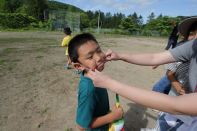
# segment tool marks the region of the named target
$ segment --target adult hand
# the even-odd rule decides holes
[[[93,80],[94,85],[97,87],[99,87],[104,88],[107,83],[110,79],[110,77],[109,77],[106,75],[105,75],[97,70],[95,68],[95,71],[89,70],[87,74],[88,77]]]
[[[117,60],[121,59],[120,58],[120,57],[117,53],[112,51],[112,50],[109,49],[106,53],[106,61]]]

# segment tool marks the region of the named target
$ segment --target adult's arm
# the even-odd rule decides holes
[[[167,63],[174,62],[175,60],[172,55],[169,51],[165,51],[160,53],[152,53],[136,54],[131,54],[121,53],[119,54],[110,50],[108,50],[106,54],[106,59],[107,61],[114,60],[122,60],[129,63],[140,65],[148,66],[159,65]]]
[[[109,89],[130,100],[136,103],[143,105],[147,107],[153,108],[164,112],[168,112],[174,114],[196,115],[197,115],[197,102],[194,102],[194,100],[197,100],[197,93],[192,93],[179,96],[171,96],[160,93],[159,93],[152,91],[146,90],[132,86],[127,86],[129,85],[124,84],[112,79],[109,77],[96,70],[95,72],[91,71],[89,71],[89,75],[88,75],[93,81],[95,86],[108,88]]]
[[[109,80],[105,86],[106,87],[107,87],[111,90],[121,95],[122,96],[127,98],[135,102],[136,103],[152,108],[157,109],[162,111],[167,112],[174,114],[182,114],[193,115],[197,115],[197,103],[192,100],[197,100],[197,93],[193,93],[179,96],[171,96],[160,93],[155,92],[142,89],[131,86],[126,85],[121,83],[114,80]]]

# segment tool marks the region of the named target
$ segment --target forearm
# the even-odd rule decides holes
[[[96,128],[101,127],[102,126],[113,122],[113,117],[111,112],[107,114],[106,115],[95,118],[93,120],[89,128],[93,129]],[[82,131],[87,130],[87,129],[82,127],[79,125],[77,125],[78,129]]]
[[[155,92],[133,87],[125,85],[114,80],[108,80],[108,84],[106,84],[106,88],[107,87],[111,90],[121,95],[122,96],[127,98],[135,102],[136,103],[152,108],[157,109],[161,111],[168,112],[174,114],[182,114],[197,115],[197,103],[191,102],[195,99],[197,99],[197,94],[194,93],[189,95],[184,95],[175,97]]]
[[[175,75],[174,77],[175,72],[168,70],[167,72],[167,76],[171,83],[173,88],[175,88],[176,91],[180,91],[178,90],[182,89],[182,87],[180,83],[176,80]]]
[[[181,89],[182,89],[182,88],[181,84],[177,81],[172,81],[174,82],[171,82],[173,89],[174,87],[176,91],[177,89],[177,91]]]
[[[91,124],[90,128],[95,128],[108,124],[113,122],[113,118],[111,113],[109,113],[105,115],[100,117],[95,118]]]
[[[161,53],[147,54],[119,54],[120,60],[126,61],[126,62],[139,65],[151,66],[152,65],[159,65],[171,62],[175,61],[174,60],[174,59],[171,54],[167,51]]]

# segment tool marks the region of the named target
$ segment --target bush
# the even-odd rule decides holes
[[[150,30],[143,30],[142,33],[143,36],[151,36],[152,35]]]
[[[169,36],[170,33],[165,29],[163,31],[162,29],[161,35],[164,36]]]
[[[29,16],[25,14],[15,13],[0,13],[0,27],[7,28],[11,28],[15,29],[17,28],[28,27],[31,23],[35,23],[34,24],[38,22],[34,17]]]

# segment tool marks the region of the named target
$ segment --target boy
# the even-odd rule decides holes
[[[97,69],[97,70],[101,71],[104,69],[105,59],[105,55],[100,48],[96,39],[91,34],[87,33],[83,33],[78,35],[71,39],[69,43],[68,51],[70,59],[76,69],[82,71],[80,78],[78,94],[78,105],[77,110],[76,121],[80,130],[105,131],[107,131],[109,127],[109,123],[111,123],[116,120],[122,118],[123,112],[122,108],[118,108],[114,107],[110,113],[109,110],[109,103],[107,90],[105,89],[94,87],[92,80],[86,77],[88,75],[87,70],[93,70]]]
[[[70,60],[68,56],[68,46],[69,42],[71,39],[72,38],[71,35],[72,32],[69,27],[64,27],[64,31],[65,37],[63,38],[61,46],[64,47],[66,47],[66,51],[65,54],[67,58],[67,63],[65,67],[67,69],[71,68],[68,66],[71,64]]]

